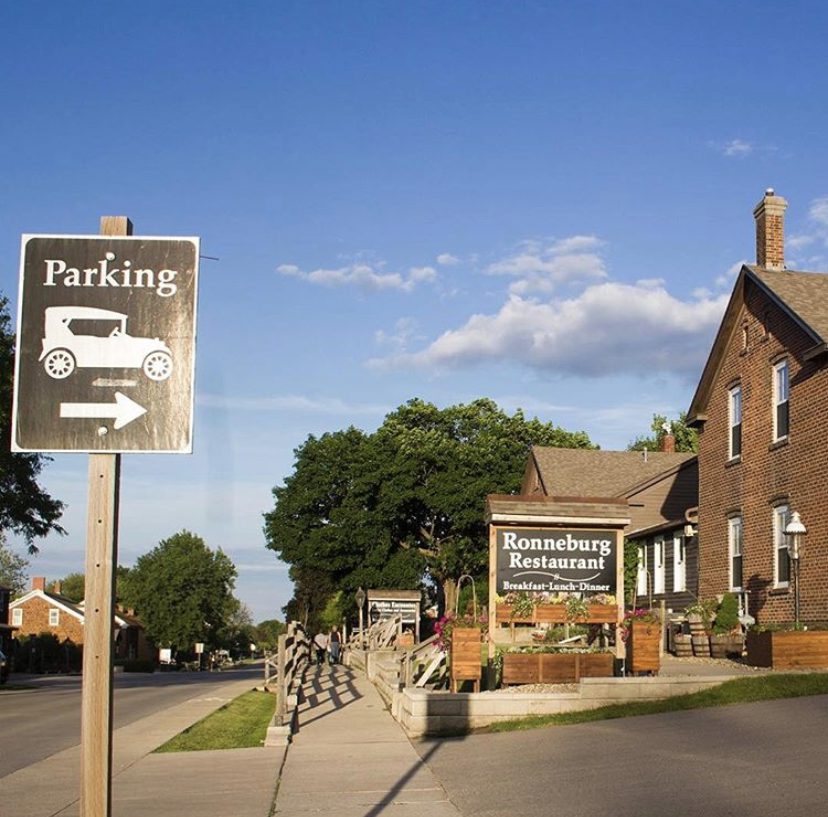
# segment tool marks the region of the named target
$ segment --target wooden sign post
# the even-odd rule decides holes
[[[89,454],[89,483],[85,579],[84,639],[82,699],[80,814],[84,817],[109,817],[111,813],[113,674],[113,632],[120,479],[120,454]],[[100,233],[104,235],[132,235],[132,224],[126,217],[102,217]]]

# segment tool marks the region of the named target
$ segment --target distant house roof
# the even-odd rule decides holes
[[[811,338],[814,344],[807,357],[828,351],[828,274],[788,270],[772,270],[752,265],[743,265],[721,323],[688,413],[688,420],[691,425],[696,425],[704,421],[711,388],[715,380],[744,302],[746,287],[756,286]]]
[[[558,448],[535,446],[531,451],[545,494],[557,496],[582,497],[628,497],[651,482],[679,469],[696,458],[694,453],[681,453],[650,452],[626,451],[612,451]]]
[[[38,589],[34,589],[9,604],[10,610],[24,604],[32,598],[41,598],[71,614],[83,622],[85,614],[84,609],[84,601],[77,603],[61,595]],[[143,627],[142,623],[136,618],[120,610],[116,610],[114,614],[115,623],[121,628],[130,627]]]

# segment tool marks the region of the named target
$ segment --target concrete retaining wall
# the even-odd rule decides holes
[[[391,711],[410,737],[451,733],[486,726],[496,722],[537,715],[555,714],[596,708],[608,704],[661,699],[695,692],[716,686],[731,678],[727,676],[687,676],[666,678],[652,677],[582,679],[578,692],[568,693],[466,693],[452,694],[441,691],[435,692],[414,688],[407,688],[397,693],[391,704]]]

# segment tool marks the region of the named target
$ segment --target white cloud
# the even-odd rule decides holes
[[[422,339],[422,336],[416,335],[417,325],[415,319],[405,317],[396,321],[393,333],[387,333],[382,330],[375,331],[375,339],[378,345],[390,347],[398,354],[407,351],[410,341]]]
[[[723,274],[718,276],[715,280],[715,285],[719,288],[731,288],[735,280],[743,265],[750,263],[745,258],[731,265]]]
[[[438,264],[442,266],[455,266],[460,263],[460,259],[457,257],[449,253],[440,253],[436,259]]]
[[[789,251],[788,266],[794,269],[807,269],[817,271],[828,269],[828,257],[819,250],[828,247],[828,196],[816,198],[811,202],[808,213],[808,228],[801,233],[792,235],[786,239],[786,250]],[[810,247],[809,254],[805,255],[797,255],[797,251],[805,250]]]
[[[299,278],[313,284],[332,287],[352,286],[367,292],[396,291],[411,292],[418,284],[437,280],[437,272],[431,267],[411,267],[406,275],[396,272],[384,272],[381,264],[373,264],[358,262],[334,269],[320,268],[306,273],[294,264],[280,264],[276,269],[278,274]]]
[[[727,295],[684,302],[673,297],[661,286],[642,286],[605,282],[590,286],[577,297],[542,303],[512,295],[495,315],[473,315],[462,327],[446,332],[422,351],[371,361],[371,365],[382,368],[451,368],[490,362],[526,365],[533,368],[572,375],[599,376],[628,373],[636,375],[667,373],[689,377],[698,375],[727,302]]]
[[[722,151],[725,156],[741,158],[751,154],[754,150],[754,146],[750,143],[749,143],[737,138],[729,141],[722,146]]]
[[[551,293],[561,284],[580,283],[607,278],[605,263],[597,251],[604,243],[596,237],[588,235],[577,235],[545,243],[535,240],[522,242],[517,253],[490,264],[485,271],[491,275],[508,275],[517,279],[510,287],[510,292],[517,295],[526,295],[532,292]]]

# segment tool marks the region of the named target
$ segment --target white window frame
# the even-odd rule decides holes
[[[773,584],[774,588],[785,588],[789,587],[790,579],[790,565],[788,562],[788,579],[781,579],[779,570],[780,552],[784,550],[787,557],[788,549],[788,536],[783,532],[789,520],[789,507],[786,505],[780,505],[773,508],[772,513],[773,537]]]
[[[682,592],[686,591],[686,541],[684,536],[677,531],[673,536],[673,592]]]
[[[654,539],[653,570],[653,595],[665,594],[665,541],[663,536],[658,536]]]
[[[22,607],[17,607],[12,610],[12,618],[11,625],[17,627],[22,626],[23,622],[23,615],[24,611]]]
[[[773,365],[773,382],[772,386],[773,396],[772,414],[773,442],[784,440],[788,437],[790,429],[790,373],[787,358]],[[780,433],[779,424],[780,407],[786,403],[786,426],[784,433]]]
[[[744,563],[743,559],[744,545],[744,533],[743,520],[741,514],[728,518],[728,552],[729,574],[729,586],[732,591],[741,591],[743,588],[744,576]],[[734,564],[737,557],[740,561],[740,571],[741,575],[739,584],[734,583],[735,575]]]
[[[638,546],[638,566],[637,571],[636,594],[639,596],[648,596],[647,566],[647,550],[646,540]]]
[[[49,609],[49,626],[54,627],[59,626],[60,622],[60,612],[58,608],[53,607]]]
[[[728,457],[732,460],[741,456],[743,446],[742,443],[742,392],[741,385],[739,384],[728,389]],[[735,451],[734,441],[735,433],[737,426],[739,439],[738,451]]]

